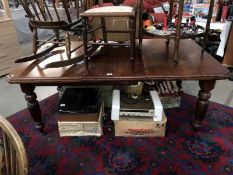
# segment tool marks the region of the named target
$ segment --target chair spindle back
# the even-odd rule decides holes
[[[28,173],[28,163],[25,148],[17,132],[7,120],[0,115],[0,126],[2,134],[2,145],[0,141],[0,147],[2,146],[2,150],[1,148],[0,150],[0,164],[4,166],[0,166],[0,174],[4,172],[5,173],[7,173],[7,175],[27,175]],[[0,140],[1,142],[1,137]]]

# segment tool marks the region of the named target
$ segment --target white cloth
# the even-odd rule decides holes
[[[112,101],[112,108],[111,115],[111,119],[115,121],[115,120],[119,120],[120,110],[120,90],[113,90]]]
[[[229,33],[231,25],[231,21],[227,21],[224,23],[219,22],[211,23],[210,25],[210,29],[217,30],[221,30],[221,32],[220,37],[221,41],[220,43],[216,54],[222,57],[224,56],[224,54],[225,46],[226,46]],[[196,24],[201,26],[204,27],[206,26],[206,23],[204,22],[196,22]]]
[[[216,54],[222,57],[224,56],[224,53],[227,42],[228,37],[231,25],[231,21],[227,21],[224,23],[218,22],[210,23],[210,29],[217,30],[221,30],[220,38],[221,40]],[[205,28],[206,26],[206,22],[196,22],[196,25],[199,25]],[[182,23],[186,23],[186,19],[182,19]],[[174,20],[173,21],[174,23]]]
[[[129,13],[133,11],[133,7],[125,6],[103,6],[105,7],[101,7],[90,9],[84,12],[87,13]]]

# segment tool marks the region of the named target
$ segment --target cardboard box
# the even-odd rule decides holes
[[[102,103],[99,114],[98,113],[80,114],[65,114],[59,113],[57,114],[58,126],[59,134],[61,137],[66,136],[101,136],[103,132],[102,131],[102,117],[104,108]]]
[[[114,121],[115,132],[115,136],[135,137],[164,137],[165,135],[167,119],[164,113],[163,115],[163,120],[160,122],[154,122],[153,118],[139,117],[120,117],[120,120],[116,121]]]

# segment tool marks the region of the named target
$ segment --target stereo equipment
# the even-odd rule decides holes
[[[112,105],[112,111],[111,116],[112,120],[119,120],[119,116],[124,117],[152,117],[154,121],[162,121],[163,108],[157,92],[155,91],[150,91],[150,94],[148,95],[133,96],[132,94],[123,94],[125,93],[120,94],[120,90],[114,90],[113,92]]]

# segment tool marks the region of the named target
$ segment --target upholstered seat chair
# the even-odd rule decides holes
[[[84,31],[83,36],[84,48],[85,56],[86,70],[88,70],[88,57],[90,56],[88,53],[88,46],[92,44],[96,45],[111,46],[125,46],[130,48],[130,59],[132,62],[132,71],[134,68],[134,61],[136,53],[136,39],[137,33],[140,33],[138,39],[139,37],[139,48],[141,48],[142,38],[142,32],[141,29],[143,28],[138,26],[142,26],[142,19],[141,15],[142,11],[142,0],[137,0],[133,7],[129,6],[104,6],[103,2],[99,0],[99,5],[80,14],[81,17],[83,17],[83,21]],[[91,25],[96,36],[97,42],[91,44],[88,40],[88,36],[87,25]]]

